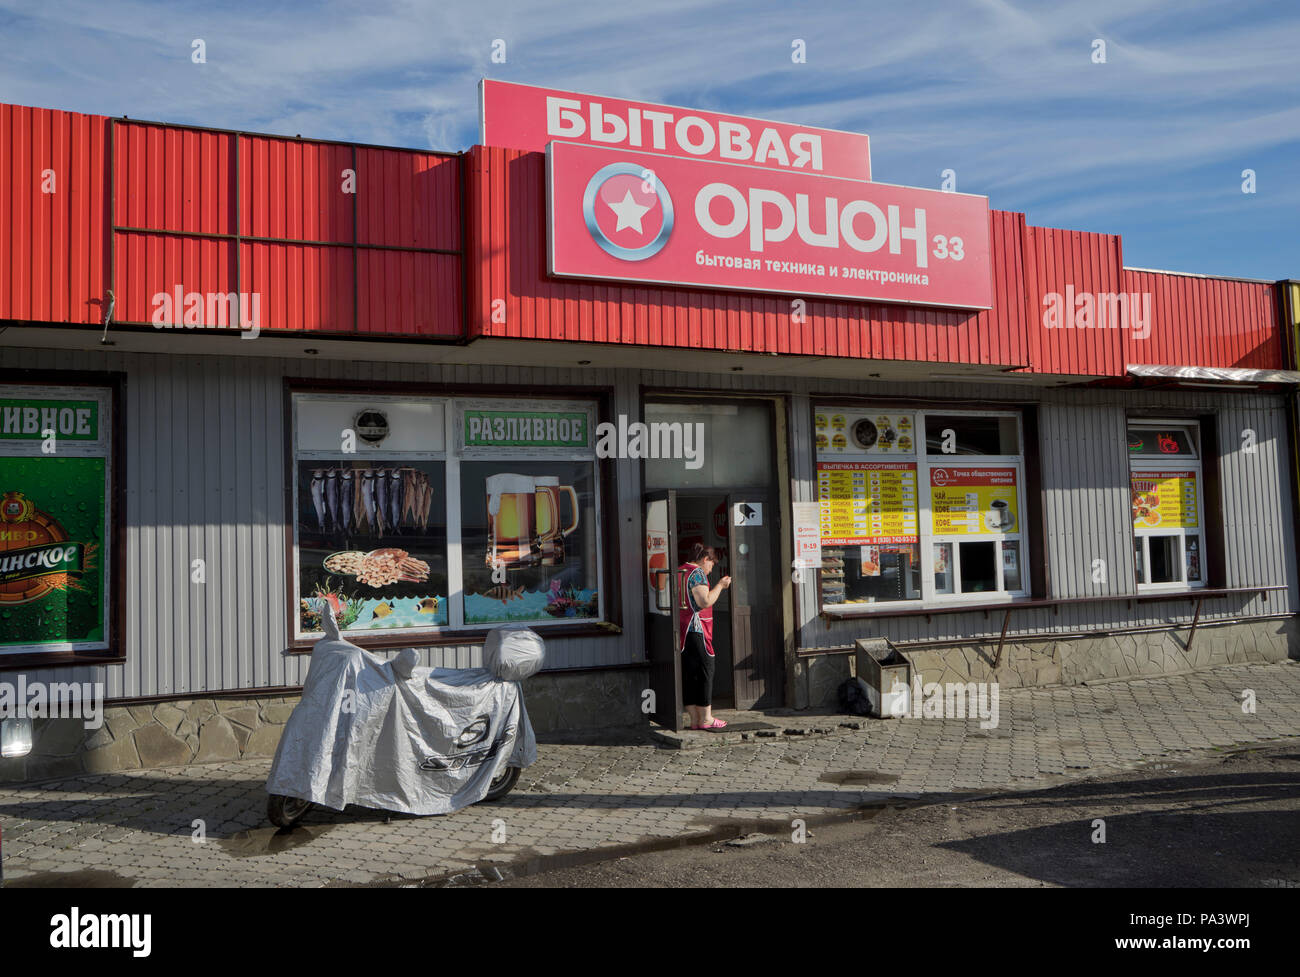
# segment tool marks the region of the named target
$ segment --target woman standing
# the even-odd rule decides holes
[[[695,543],[690,559],[678,568],[679,626],[681,630],[683,699],[691,718],[691,730],[722,730],[728,723],[711,715],[711,702],[715,663],[712,635],[714,605],[724,589],[730,587],[731,577],[725,575],[711,590],[707,580],[718,561],[714,548]]]

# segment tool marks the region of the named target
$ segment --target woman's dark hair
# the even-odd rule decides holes
[[[719,562],[718,555],[713,547],[704,546],[702,543],[694,543],[688,562],[697,563],[706,558],[715,563]]]

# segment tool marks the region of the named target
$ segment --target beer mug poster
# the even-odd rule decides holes
[[[466,624],[599,618],[595,497],[595,463],[590,404],[522,404],[514,402],[462,408],[459,427],[462,447],[461,490],[464,607]]]
[[[92,388],[10,387],[0,387],[0,596],[0,661],[4,654],[107,649],[110,606],[106,575],[110,534],[110,470],[111,392]]]
[[[465,610],[465,623],[489,623],[599,617],[591,514],[584,512],[583,497],[591,498],[591,462],[515,463],[513,471],[489,471],[489,463],[462,464],[462,485],[462,494]]]

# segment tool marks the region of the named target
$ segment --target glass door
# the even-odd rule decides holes
[[[727,512],[730,520],[728,572],[732,578],[730,589],[731,627],[735,704],[737,709],[761,709],[779,706],[782,698],[783,668],[780,605],[781,585],[777,573],[776,511],[767,493],[746,490],[727,497]]]
[[[652,718],[663,727],[676,731],[681,728],[683,709],[681,687],[680,635],[677,626],[677,585],[674,560],[677,552],[676,525],[676,492],[670,490],[650,493],[644,497],[644,548],[646,619],[645,635],[650,671],[650,688],[652,696],[648,711]]]

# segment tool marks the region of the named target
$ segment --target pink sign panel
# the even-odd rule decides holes
[[[785,170],[825,174],[863,180],[870,180],[869,140],[866,135],[656,104],[568,92],[485,79],[480,84],[481,142],[486,145],[542,152],[551,141],[574,142]]]
[[[978,309],[992,308],[990,214],[986,197],[945,192],[573,144],[553,143],[548,150],[549,271],[553,275],[820,297]]]

